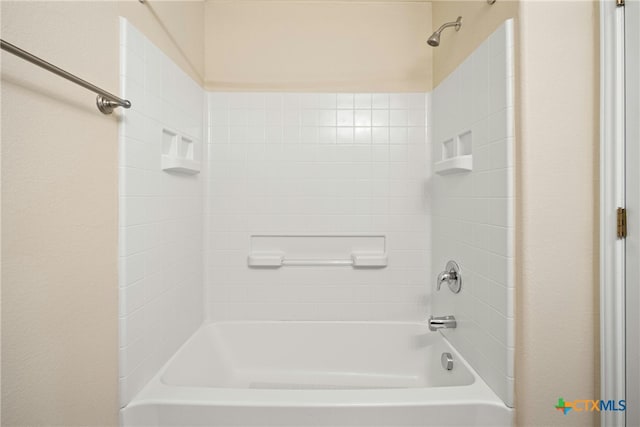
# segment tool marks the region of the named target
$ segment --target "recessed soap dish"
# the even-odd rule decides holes
[[[198,174],[201,166],[199,162],[195,160],[195,143],[192,139],[173,130],[164,128],[162,132],[162,170],[170,172],[175,172],[187,174]]]
[[[441,147],[442,153],[441,160],[435,163],[435,172],[442,175],[471,171],[473,166],[472,143],[472,135],[471,131],[466,131],[453,138],[448,139],[442,142]]]

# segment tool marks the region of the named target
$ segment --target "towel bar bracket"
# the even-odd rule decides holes
[[[101,95],[97,95],[96,100],[96,105],[100,112],[104,114],[111,114],[115,108],[122,106],[125,108],[129,108],[131,104],[128,100],[125,100],[124,105],[112,100],[108,99]]]

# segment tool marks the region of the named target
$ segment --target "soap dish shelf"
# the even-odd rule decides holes
[[[444,175],[464,172],[468,172],[472,170],[473,162],[473,155],[463,155],[446,159],[435,163],[435,171],[437,174]]]
[[[162,128],[162,147],[161,166],[164,171],[191,175],[199,173],[201,168],[201,164],[197,159],[201,156],[196,156],[196,143],[194,139],[173,129]]]
[[[175,172],[186,174],[195,174],[199,173],[201,166],[200,162],[184,158],[175,157],[168,155],[162,155],[162,170],[166,171]]]

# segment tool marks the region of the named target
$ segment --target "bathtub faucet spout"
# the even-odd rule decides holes
[[[439,317],[430,316],[429,321],[429,329],[432,331],[436,331],[440,329],[451,329],[456,328],[457,324],[455,317],[451,315],[446,316],[437,316]]]

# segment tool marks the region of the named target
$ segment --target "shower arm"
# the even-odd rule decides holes
[[[440,33],[445,29],[451,27],[456,27],[456,31],[458,31],[460,29],[461,25],[461,19],[459,18],[455,21],[446,23],[440,26],[436,32],[436,33]]]

